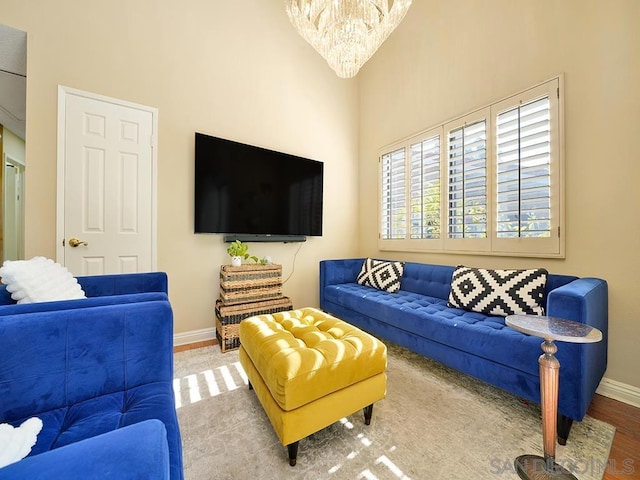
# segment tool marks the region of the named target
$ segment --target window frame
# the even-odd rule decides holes
[[[550,237],[522,238],[498,238],[497,233],[497,227],[493,230],[492,249],[495,253],[552,256],[560,255],[561,251],[558,232],[561,232],[562,217],[561,198],[563,189],[560,185],[562,181],[560,152],[558,147],[563,137],[559,131],[562,124],[558,118],[555,122],[552,117],[559,114],[559,106],[557,100],[559,84],[551,81],[532,88],[494,104],[491,109],[492,118],[496,118],[500,114],[518,105],[526,104],[546,96],[550,98],[550,134],[551,138],[550,165],[550,214]],[[492,205],[494,218],[497,218],[497,192]],[[494,145],[498,144],[495,138],[497,134],[497,128],[494,132]],[[495,171],[493,177],[496,182],[497,173]]]
[[[428,129],[379,149],[378,182],[378,248],[382,251],[421,252],[555,258],[565,258],[564,171],[564,79],[562,74],[546,81]],[[497,116],[501,113],[546,96],[550,99],[551,148],[550,155],[550,237],[523,237],[499,238],[497,230],[498,206],[497,171]],[[448,163],[449,132],[465,125],[469,125],[482,120],[486,121],[486,194],[487,238],[449,238],[448,197]],[[435,136],[439,135],[440,157],[440,239],[411,239],[411,146]],[[405,239],[385,239],[382,235],[382,156],[402,148],[405,152]]]

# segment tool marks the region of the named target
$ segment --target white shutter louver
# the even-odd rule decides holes
[[[532,237],[549,237],[551,233],[551,143],[550,101],[548,97],[544,97],[501,113],[497,115],[496,130],[497,184],[497,238]]]
[[[448,139],[448,236],[455,239],[470,238],[487,238],[487,193],[486,136],[486,121],[483,120],[449,131]]]
[[[410,219],[410,239],[440,239],[440,136],[437,135],[417,143],[411,144],[410,195],[411,208]]]
[[[402,239],[406,238],[406,184],[405,149],[401,148],[382,155],[381,160],[381,239]]]

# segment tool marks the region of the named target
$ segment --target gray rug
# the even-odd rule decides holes
[[[362,412],[358,412],[301,441],[296,467],[288,466],[286,448],[280,444],[255,394],[247,388],[245,375],[238,361],[237,351],[222,353],[218,346],[200,348],[175,354],[175,377],[176,403],[183,441],[186,480],[211,479],[367,479],[417,480],[430,479],[518,479],[512,467],[514,458],[522,454],[543,454],[539,406],[529,404],[514,396],[399,347],[389,345],[387,397],[374,405],[372,425],[364,425]],[[601,480],[606,468],[615,428],[587,416],[581,423],[574,423],[566,446],[557,446],[557,460],[582,480]]]

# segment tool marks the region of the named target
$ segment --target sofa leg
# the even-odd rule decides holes
[[[289,463],[291,467],[296,465],[297,456],[299,441],[294,442],[294,443],[287,445],[289,459]]]
[[[365,423],[366,425],[370,425],[371,421],[373,408],[373,404],[371,404],[364,408],[364,415]]]
[[[558,413],[557,416],[557,431],[558,443],[561,445],[566,445],[566,444],[570,431],[573,421],[573,419]]]

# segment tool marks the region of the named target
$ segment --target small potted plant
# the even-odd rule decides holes
[[[241,266],[243,258],[245,260],[250,259],[257,263],[260,261],[256,256],[251,256],[247,253],[248,249],[248,245],[238,240],[233,241],[235,242],[231,242],[227,248],[227,253],[231,258],[232,262],[232,266]]]

